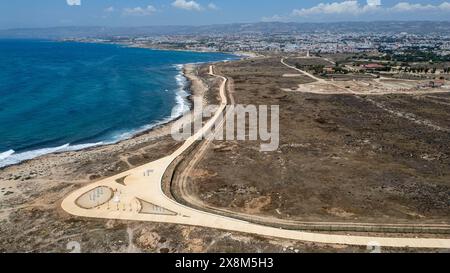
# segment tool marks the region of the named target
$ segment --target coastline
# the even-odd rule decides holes
[[[160,47],[155,47],[143,45],[133,44],[125,44],[117,43],[118,45],[127,46],[125,47],[139,48],[155,50],[168,51],[177,51],[186,52],[207,53],[220,53],[233,55],[241,57],[244,59],[248,59],[261,57],[262,55],[257,54],[253,52],[239,51],[234,52],[218,51],[199,50],[191,49],[175,49]]]
[[[197,77],[196,72],[201,66],[207,63],[216,63],[214,62],[205,62],[203,63],[190,63],[175,65],[179,72],[175,77],[180,89],[176,94],[177,108],[172,115],[165,118],[124,133],[113,139],[100,141],[96,143],[73,144],[69,143],[59,146],[49,147],[16,153],[14,150],[2,151],[0,154],[0,170],[49,155],[54,154],[61,154],[75,152],[80,152],[107,146],[116,145],[124,141],[131,140],[141,136],[149,134],[155,130],[164,129],[168,135],[172,124],[180,119],[188,112],[192,110],[193,103],[192,96],[202,96],[206,106],[207,102],[204,96],[206,86],[201,84],[202,80]],[[236,52],[232,53],[226,52],[197,51],[193,50],[157,48],[149,47],[134,44],[115,43],[92,41],[82,41],[60,40],[60,42],[95,43],[113,44],[128,47],[140,48],[152,50],[173,51],[180,51],[202,53],[221,53],[233,55],[239,57],[236,60],[255,58],[259,57],[256,53]],[[226,59],[218,62],[224,62],[235,61],[235,59]]]
[[[177,107],[183,108],[175,115],[169,116],[163,120],[155,122],[152,124],[145,125],[133,131],[125,133],[126,137],[121,138],[116,141],[80,144],[78,145],[70,145],[68,144],[56,147],[51,147],[18,153],[23,159],[4,166],[0,166],[0,171],[15,166],[19,166],[24,163],[35,160],[39,160],[52,155],[65,155],[70,156],[74,153],[82,153],[88,151],[94,151],[97,149],[112,147],[130,144],[140,144],[140,142],[162,137],[170,134],[171,126],[177,121],[184,117],[186,113],[191,112],[193,107],[192,100],[193,96],[202,96],[206,92],[205,87],[201,85],[202,80],[196,75],[196,71],[200,68],[202,64],[184,64],[179,66],[179,73],[175,78],[183,77],[183,81],[179,82],[180,93],[185,92],[187,94],[177,94],[178,99],[185,100],[186,105],[178,103]],[[3,160],[15,155],[12,150],[0,154],[6,156]]]
[[[165,47],[151,46],[142,44],[124,43],[119,42],[103,41],[93,40],[95,41],[87,40],[65,39],[67,40],[59,40],[62,42],[76,42],[83,43],[106,44],[111,44],[125,47],[136,48],[165,51],[178,51],[183,52],[206,53],[217,53],[228,54],[238,56],[244,59],[248,59],[262,57],[264,56],[254,52],[244,51],[236,51],[232,52],[222,51],[213,51],[207,50],[189,49],[171,48]]]

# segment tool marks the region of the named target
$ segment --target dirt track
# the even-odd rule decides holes
[[[184,189],[184,197],[189,196],[189,202],[230,213],[238,213],[260,219],[267,217],[284,222],[330,222],[386,224],[449,224],[449,160],[448,133],[436,129],[434,125],[447,129],[450,113],[444,104],[448,99],[448,94],[432,94],[439,103],[427,99],[427,95],[384,95],[373,97],[342,95],[291,94],[283,92],[281,88],[311,82],[303,77],[286,78],[281,75],[293,72],[279,65],[279,58],[247,61],[220,66],[219,70],[234,82],[234,96],[237,103],[248,104],[280,104],[282,111],[281,115],[282,141],[279,152],[262,154],[256,151],[259,143],[213,142],[212,148],[206,152],[205,157],[186,179]],[[407,115],[401,116],[382,109],[380,104]],[[424,97],[426,101],[417,107]],[[421,122],[413,122],[413,118]],[[423,120],[432,122],[426,124]]]
[[[376,246],[389,247],[404,247],[442,249],[450,248],[450,240],[438,238],[397,238],[311,233],[294,230],[289,230],[262,225],[199,210],[180,204],[164,195],[162,182],[165,174],[173,162],[205,135],[216,123],[220,128],[224,122],[220,118],[227,104],[226,89],[227,79],[214,73],[211,65],[209,75],[223,79],[219,91],[221,102],[213,117],[204,123],[202,128],[191,136],[175,151],[165,157],[92,184],[75,191],[62,201],[61,207],[67,212],[80,217],[121,220],[144,221],[189,225],[241,232],[273,237],[320,243],[365,246],[370,246],[375,242]],[[99,203],[95,196],[102,198],[101,188],[109,188],[114,192],[114,196],[108,201]],[[83,196],[92,196],[88,199]],[[79,204],[82,199],[84,204]]]

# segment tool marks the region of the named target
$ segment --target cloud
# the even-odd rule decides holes
[[[289,18],[285,16],[281,16],[277,14],[276,15],[265,17],[262,18],[262,21],[265,22],[281,22],[289,20],[287,19]]]
[[[124,15],[127,16],[147,16],[151,15],[157,11],[157,9],[151,5],[147,5],[149,6],[143,8],[141,7],[129,8],[125,8],[123,12]]]
[[[391,8],[390,10],[396,12],[407,12],[428,11],[450,11],[450,3],[448,2],[443,2],[443,3],[439,5],[423,4],[412,4],[408,2],[400,2]]]
[[[381,6],[381,0],[367,0],[367,5],[370,6]]]
[[[372,0],[368,0],[366,5],[362,5],[357,1],[350,0],[352,1],[335,2],[329,3],[321,3],[316,6],[309,8],[295,9],[292,13],[293,17],[294,16],[304,17],[314,15],[320,15],[335,14],[339,15],[344,14],[358,15],[361,14],[378,9],[378,3],[381,4],[381,1]]]
[[[216,4],[212,3],[209,3],[208,5],[208,9],[213,10],[218,10],[219,8]]]
[[[430,10],[435,8],[435,6],[431,5],[413,4],[411,4],[407,2],[400,2],[390,9],[393,11],[399,12],[422,11]]]
[[[345,19],[349,19],[349,15],[356,17],[370,14],[373,15],[383,16],[394,15],[405,15],[406,13],[431,12],[450,12],[450,2],[443,2],[437,5],[427,4],[414,4],[407,2],[400,2],[393,6],[387,7],[382,6],[381,0],[367,0],[365,4],[362,4],[355,0],[346,0],[341,2],[321,3],[310,8],[294,9],[289,16],[280,16],[276,15],[272,17],[264,17],[263,20],[277,19],[282,20],[291,19],[300,17],[305,18],[311,18],[316,17],[325,18],[325,16],[341,17],[346,16]]]
[[[105,12],[111,13],[115,11],[115,8],[112,6],[109,7],[104,9]]]
[[[81,0],[66,0],[67,4],[70,6],[80,6],[81,4]]]
[[[172,3],[172,5],[173,7],[181,9],[188,10],[200,11],[203,9],[202,6],[195,1],[193,0],[189,1],[185,0],[177,0]]]

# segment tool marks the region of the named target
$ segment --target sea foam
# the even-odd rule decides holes
[[[186,78],[183,73],[183,65],[175,65],[176,69],[180,72],[179,73],[175,78],[178,85],[178,89],[176,93],[176,105],[173,110],[172,113],[171,119],[175,119],[179,117],[190,110],[189,107],[189,103],[187,99],[189,95],[188,91],[186,91],[187,84],[188,82]]]
[[[10,150],[2,153],[0,153],[0,161],[1,161],[9,157],[13,154],[14,154],[15,151],[14,150]]]
[[[20,153],[16,153],[12,150],[0,154],[0,168],[11,165],[19,163],[23,161],[32,159],[41,156],[48,154],[55,153],[63,152],[76,151],[93,147],[104,145],[104,142],[95,143],[74,145],[67,144],[56,147],[38,149],[24,152]]]

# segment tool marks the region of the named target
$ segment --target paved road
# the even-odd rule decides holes
[[[210,70],[210,75],[223,79],[220,88],[220,95],[222,102],[216,113],[204,126],[201,130],[191,137],[178,149],[171,155],[87,186],[72,193],[62,202],[62,208],[67,212],[73,215],[92,218],[158,222],[198,226],[260,235],[265,236],[328,244],[360,245],[365,246],[373,244],[388,247],[440,248],[450,249],[450,239],[391,238],[377,237],[336,235],[314,233],[291,230],[287,230],[264,226],[201,211],[180,204],[166,196],[162,189],[162,183],[163,175],[174,160],[186,151],[192,144],[201,139],[202,135],[210,130],[221,115],[227,105],[226,90],[227,78],[215,75],[211,65]],[[89,209],[78,206],[77,201],[81,196],[96,194],[99,187],[108,187],[115,192],[115,196],[108,202],[104,204],[95,204],[95,196],[93,200],[93,208]]]

